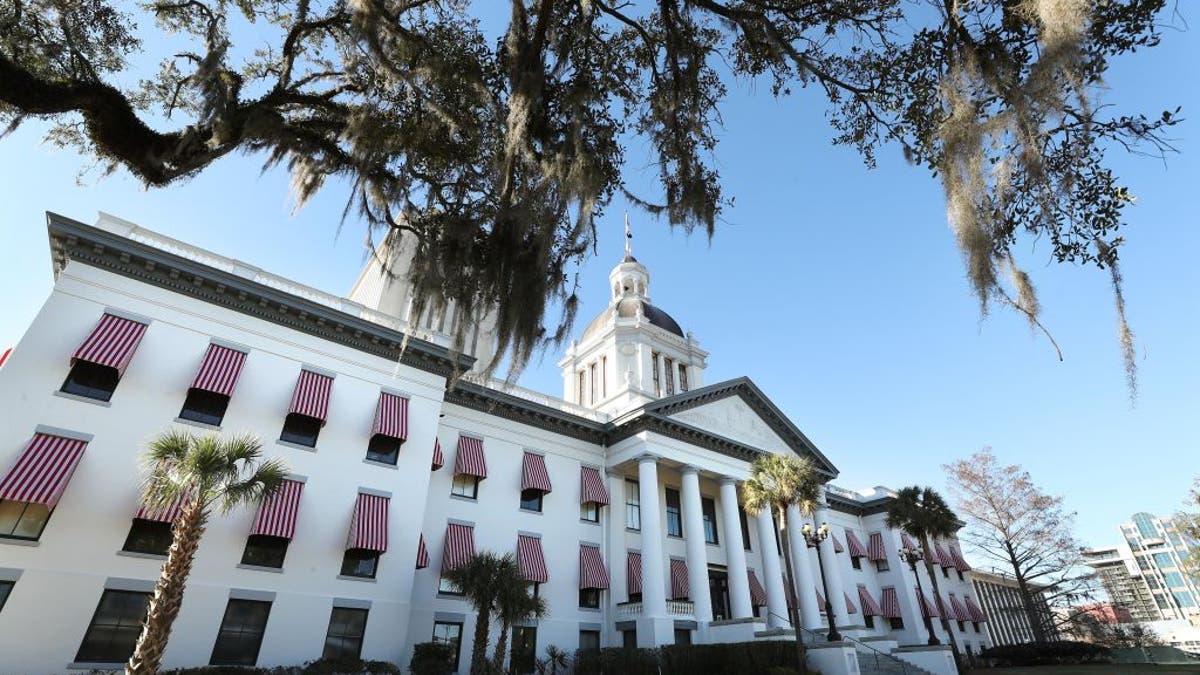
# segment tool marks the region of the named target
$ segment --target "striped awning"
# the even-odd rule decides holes
[[[609,576],[603,561],[599,547],[581,544],[579,557],[580,573],[580,589],[609,589]]]
[[[440,440],[435,438],[434,450],[431,465],[431,471],[436,471],[444,466],[444,457],[440,443]]]
[[[41,433],[36,433],[15,462],[0,479],[0,499],[41,504],[53,509],[61,497],[87,446],[86,441]]]
[[[537,537],[519,534],[517,544],[517,559],[522,574],[526,581],[537,583],[546,583],[548,579],[548,573],[542,548],[541,539]]]
[[[214,344],[210,344],[197,373],[190,387],[230,397],[236,385],[247,356],[245,352]]]
[[[631,551],[627,553],[627,586],[629,594],[641,593],[642,589],[642,564],[641,553]]]
[[[425,541],[422,533],[419,537],[419,542],[416,561],[416,569],[423,569],[429,567],[429,556]]]
[[[443,573],[460,567],[468,562],[475,555],[474,532],[474,526],[456,523],[448,523],[444,545],[441,569]]]
[[[857,614],[857,609],[848,593],[844,593],[844,598],[846,605],[846,610],[848,614]]]
[[[359,492],[356,503],[346,546],[347,549],[364,549],[382,553],[387,551],[388,537],[388,509],[391,498]]]
[[[964,600],[966,604],[966,608],[970,617],[972,622],[986,622],[987,620],[986,615],[970,596],[965,596]]]
[[[545,463],[545,459],[542,455],[525,452],[522,467],[522,490],[532,489],[547,493],[552,492],[552,486]]]
[[[397,395],[385,392],[381,392],[372,428],[371,436],[382,435],[403,441],[407,439],[408,425],[408,415],[409,399]]]
[[[959,621],[971,621],[971,616],[969,612],[952,592],[949,595],[950,611],[951,609],[949,616]]]
[[[748,575],[749,587],[751,598],[751,603],[753,607],[759,607],[767,605],[767,598],[766,591],[757,577],[754,570],[748,570]]]
[[[263,535],[293,539],[295,532],[299,507],[304,483],[296,480],[284,480],[276,493],[263,501],[260,505],[250,535]],[[384,500],[384,547],[380,551],[386,550],[386,498],[376,497]],[[347,548],[366,548],[361,546],[350,546]]]
[[[918,588],[914,587],[914,592],[916,593],[918,601],[923,617],[930,618],[936,618],[940,615],[937,610],[924,594]]]
[[[882,601],[881,606],[881,616],[885,618],[902,618],[898,595],[894,587],[886,587],[882,589],[881,596]]]
[[[937,555],[940,560],[941,567],[950,568],[955,567],[955,562],[952,556],[943,544],[939,543],[935,547],[937,551]]]
[[[887,561],[886,551],[883,540],[882,533],[871,533],[869,537],[868,554],[868,558],[873,561]]]
[[[857,588],[860,606],[862,606],[864,616],[883,616],[883,613],[879,605],[872,597],[864,584],[858,584]]]
[[[845,532],[846,541],[849,548],[851,558],[852,557],[869,557],[866,549],[853,531],[847,528]]]
[[[814,590],[817,602],[818,607],[823,614],[825,610],[826,599],[819,587],[814,586]]]
[[[677,559],[670,560],[671,584],[671,599],[677,600],[690,598],[690,589],[689,585],[687,564],[685,560]]]
[[[845,549],[841,543],[834,534],[830,533],[830,539],[832,540],[835,553],[842,553]]]
[[[300,414],[317,419],[324,425],[326,420],[333,378],[307,370],[302,370],[299,376],[288,412],[292,414]]]
[[[901,537],[902,547],[912,550],[922,550],[910,536],[906,533],[902,532]]]
[[[954,567],[959,571],[962,572],[970,571],[972,568],[965,560],[958,546],[954,544],[950,544],[950,550],[954,563]]]
[[[164,509],[152,509],[144,504],[141,505],[135,514],[134,518],[161,522],[172,523],[180,516],[187,501],[186,496],[180,496]]]
[[[458,443],[454,471],[454,475],[470,475],[486,479],[487,469],[484,454],[483,443],[481,439],[464,436],[460,436]]]
[[[121,376],[138,346],[148,325],[139,322],[106,313],[91,333],[73,354],[72,363],[79,360],[115,368]]]
[[[581,504],[591,502],[600,505],[605,505],[609,504],[609,496],[599,472],[598,469],[585,466],[581,468]]]

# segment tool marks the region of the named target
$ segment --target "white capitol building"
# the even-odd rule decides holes
[[[123,667],[170,538],[170,513],[149,513],[138,504],[139,456],[148,439],[169,428],[255,434],[268,455],[285,459],[293,474],[280,495],[255,508],[210,519],[162,665],[169,668],[214,664],[276,666],[343,654],[407,665],[415,643],[437,640],[457,645],[459,672],[467,672],[475,614],[440,574],[475,551],[513,552],[549,615],[512,632],[522,654],[541,655],[550,644],[563,649],[790,639],[797,620],[810,644],[809,663],[825,674],[870,672],[882,657],[937,673],[955,673],[948,647],[930,647],[922,612],[946,615],[961,650],[976,653],[990,643],[957,540],[938,541],[934,547],[942,597],[935,597],[922,566],[920,584],[897,556],[907,537],[884,523],[891,492],[883,486],[854,492],[828,484],[815,521],[828,523],[832,535],[817,549],[805,547],[799,514],[790,514],[788,536],[796,556],[796,593],[787,593],[771,517],[746,515],[737,492],[756,455],[774,453],[808,455],[831,480],[838,469],[749,378],[707,383],[707,352],[664,311],[650,303],[650,270],[628,254],[610,273],[610,305],[586,327],[562,360],[563,399],[486,380],[471,369],[491,358],[495,342],[486,319],[472,323],[464,356],[449,350],[455,315],[409,318],[409,286],[368,264],[347,298],[333,296],[103,214],[94,226],[48,214],[55,288],[0,370],[0,673],[44,674]],[[826,643],[825,588],[844,642]],[[471,372],[448,390],[447,381],[457,367]],[[936,635],[947,643],[939,618],[932,620]]]

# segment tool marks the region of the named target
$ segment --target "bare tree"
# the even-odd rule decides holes
[[[948,475],[949,490],[956,502],[956,512],[967,524],[959,536],[979,554],[1001,569],[1010,570],[1018,586],[1023,608],[1036,641],[1046,641],[1057,629],[1054,608],[1069,606],[1089,597],[1094,587],[1094,575],[1082,568],[1081,545],[1073,534],[1074,513],[1064,509],[1062,497],[1047,494],[1034,483],[1029,473],[1017,465],[1001,465],[990,448],[986,447],[968,458],[942,466]]]

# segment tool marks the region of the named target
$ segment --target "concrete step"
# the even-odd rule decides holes
[[[911,664],[881,655],[858,653],[858,658],[860,670],[863,675],[897,675],[901,674],[914,675],[931,675],[925,670]]]

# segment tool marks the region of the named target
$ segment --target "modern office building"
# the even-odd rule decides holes
[[[1036,640],[1033,628],[1023,602],[1016,579],[998,570],[986,572],[977,569],[972,572],[973,585],[978,599],[988,619],[986,626],[993,645],[1005,645],[1032,642]],[[1055,620],[1040,586],[1032,585],[1036,592],[1035,603],[1039,622],[1048,642],[1060,639]]]
[[[561,360],[566,396],[559,398],[485,379],[474,365],[496,348],[488,317],[408,316],[409,288],[404,276],[385,276],[370,262],[348,297],[333,296],[104,214],[94,227],[52,214],[48,218],[55,288],[0,370],[0,670],[30,675],[119,667],[132,651],[152,585],[162,565],[177,507],[158,513],[139,504],[139,457],[148,441],[165,430],[254,435],[292,471],[283,491],[254,508],[212,517],[203,538],[164,660],[167,668],[214,664],[275,666],[342,654],[407,664],[414,644],[435,640],[451,644],[465,671],[475,619],[471,607],[441,575],[480,550],[514,553],[532,589],[548,601],[548,616],[513,630],[518,672],[551,644],[561,648],[788,639],[792,616],[805,629],[821,633],[826,589],[837,626],[857,643],[813,646],[809,659],[827,675],[859,672],[853,651],[875,648],[936,673],[954,672],[946,650],[925,648],[924,615],[945,613],[958,644],[975,652],[990,643],[969,568],[955,539],[933,542],[942,597],[933,596],[929,577],[900,563],[898,549],[916,544],[884,523],[892,492],[882,487],[853,492],[828,484],[812,521],[829,523],[831,535],[816,548],[805,548],[800,514],[791,512],[786,537],[796,551],[794,593],[787,595],[772,517],[745,513],[738,492],[755,458],[771,452],[810,457],[828,481],[838,476],[834,463],[747,377],[709,384],[705,377],[708,356],[668,313],[650,303],[650,270],[628,254],[612,271],[609,304]],[[454,355],[449,337],[459,321],[469,321],[467,353]]]
[[[1115,546],[1092,549],[1084,553],[1085,560],[1098,574],[1112,602],[1128,609],[1135,621],[1183,620],[1200,627],[1200,590],[1193,575],[1188,572],[1185,563],[1192,551],[1197,550],[1197,542],[1187,537],[1172,518],[1161,518],[1142,512],[1133,515],[1131,522],[1120,524],[1122,541]]]

